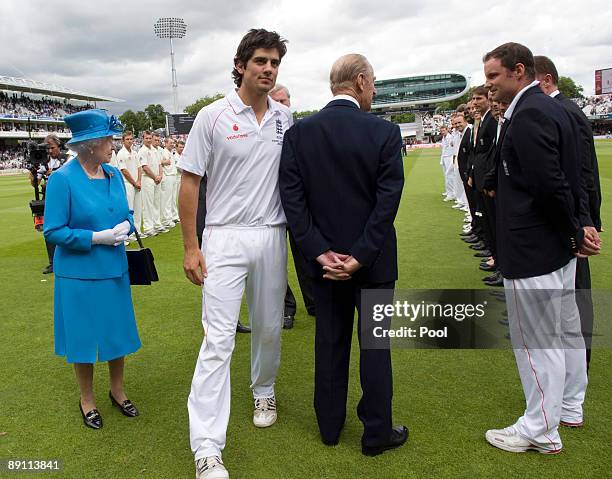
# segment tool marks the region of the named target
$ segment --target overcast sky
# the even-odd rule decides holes
[[[94,2],[82,0],[0,0],[0,75],[19,76],[57,84],[82,91],[124,99],[124,103],[100,104],[116,114],[129,108],[140,109],[151,103],[161,103],[169,112],[172,108],[169,42],[154,36],[153,25],[159,17],[170,16],[182,17],[188,25],[187,37],[175,41],[180,109],[207,94],[229,91],[233,86],[231,74],[233,56],[240,39],[251,27],[275,30],[289,41],[288,52],[281,65],[278,81],[290,88],[294,110],[319,109],[329,100],[328,75],[332,62],[342,54],[353,52],[367,55],[379,79],[426,73],[459,72],[471,76],[473,85],[483,81],[481,57],[485,52],[504,42],[515,41],[528,45],[534,54],[550,55],[562,75],[571,76],[584,87],[586,94],[594,94],[594,69],[612,67],[612,10],[608,1],[575,0],[550,2],[507,1],[502,3],[478,0],[417,1],[365,0],[256,1],[232,0],[169,1],[109,0]]]

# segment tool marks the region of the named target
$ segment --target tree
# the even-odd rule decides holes
[[[413,113],[405,113],[397,115],[392,115],[391,118],[391,122],[392,122],[396,124],[405,123],[411,123],[415,121],[415,114]]]
[[[150,129],[150,121],[145,112],[141,111],[135,112],[131,110],[126,110],[119,118],[126,130],[130,130],[133,131],[134,135],[137,136],[144,130]]]
[[[308,110],[304,111],[298,111],[293,113],[293,117],[294,121],[310,116],[318,112],[320,110]]]
[[[148,117],[150,121],[150,126],[152,129],[165,128],[166,126],[166,115],[168,114],[164,109],[162,105],[158,104],[151,104],[146,107],[144,111]]]
[[[583,87],[574,82],[574,80],[568,77],[561,76],[559,77],[558,86],[559,90],[562,94],[568,98],[584,98],[583,93]]]
[[[201,98],[192,104],[184,108],[184,112],[192,116],[196,116],[199,111],[204,107],[224,97],[224,95],[220,93],[216,93],[216,94],[209,96],[208,95]]]

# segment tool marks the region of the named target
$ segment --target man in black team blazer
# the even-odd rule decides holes
[[[544,94],[536,82],[533,55],[529,49],[517,43],[507,43],[486,54],[483,60],[486,80],[495,101],[510,101],[498,142],[498,183],[496,192],[498,249],[499,266],[504,278],[513,348],[526,401],[526,408],[522,416],[512,426],[487,431],[485,437],[491,445],[510,452],[536,451],[549,454],[561,452],[562,444],[558,429],[559,425],[580,426],[583,420],[582,408],[587,382],[584,343],[580,334],[580,320],[573,295],[577,254],[590,255],[599,253],[600,241],[597,233],[584,229],[580,223],[586,201],[580,178],[580,164],[575,140],[576,130],[570,117],[557,101]],[[539,327],[549,325],[562,334],[557,338],[543,334]],[[538,302],[551,289],[550,301]],[[534,291],[539,291],[539,296],[533,297]]]
[[[316,312],[315,365],[315,390],[314,405],[322,440],[327,445],[336,445],[345,421],[350,353],[355,307],[358,311],[359,333],[362,319],[361,292],[365,289],[380,289],[390,302],[397,273],[396,235],[393,224],[399,205],[404,181],[399,127],[368,113],[375,90],[373,69],[363,55],[351,54],[340,58],[334,63],[330,75],[330,86],[335,98],[319,112],[298,122],[285,133],[279,175],[280,194],[289,227],[300,251],[306,259],[309,273],[312,277]],[[392,377],[390,353],[388,349],[362,349],[360,353],[360,377],[363,394],[358,406],[358,415],[364,426],[362,453],[374,455],[403,444],[409,435],[406,426],[392,426]]]
[[[586,116],[576,103],[559,92],[558,85],[558,72],[553,62],[547,56],[535,56],[536,79],[540,82],[539,86],[544,93],[558,100],[574,121],[578,134],[575,139],[577,143],[581,165],[581,174],[583,185],[587,192],[588,202],[586,213],[581,219],[581,225],[597,232],[601,231],[601,219],[600,215],[601,195],[598,164],[591,126]],[[593,323],[593,306],[591,294],[591,284],[590,269],[588,259],[579,257],[577,261],[575,286],[577,291],[577,303],[580,314],[582,332],[585,339],[586,350],[587,372],[590,364]]]

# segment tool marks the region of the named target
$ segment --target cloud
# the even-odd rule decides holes
[[[127,102],[107,105],[116,114],[128,108],[141,109],[151,103],[160,103],[171,110],[169,42],[155,37],[152,24],[161,16],[183,17],[188,26],[187,37],[175,41],[175,55],[181,106],[187,105],[203,95],[229,91],[233,86],[231,78],[232,59],[239,41],[249,28],[262,27],[276,31],[289,40],[288,53],[281,66],[278,80],[290,87],[294,109],[321,108],[329,98],[328,79],[329,69],[336,57],[349,52],[363,53],[369,58],[379,79],[426,73],[455,71],[471,75],[475,82],[482,82],[482,54],[505,41],[518,41],[530,47],[535,54],[546,54],[555,61],[561,74],[570,76],[584,86],[586,93],[593,93],[594,69],[611,66],[610,61],[612,10],[602,8],[599,2],[582,2],[578,8],[573,0],[561,0],[547,10],[532,2],[513,1],[497,4],[482,0],[464,1],[440,1],[344,0],[297,2],[287,0],[255,2],[245,0],[197,2],[193,0],[170,3],[161,0],[88,2],[73,0],[42,1],[2,0],[4,22],[0,34],[0,74],[27,77],[93,93],[121,98]]]

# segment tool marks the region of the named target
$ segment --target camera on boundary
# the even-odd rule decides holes
[[[27,149],[26,162],[26,167],[30,172],[32,179],[32,185],[35,191],[35,199],[30,201],[29,204],[34,220],[34,226],[37,231],[42,231],[44,222],[44,186],[39,183],[39,173],[46,183],[47,176],[46,169],[46,164],[48,163],[47,146],[45,143],[37,143],[29,140],[26,144]],[[43,198],[41,201],[41,192]]]

